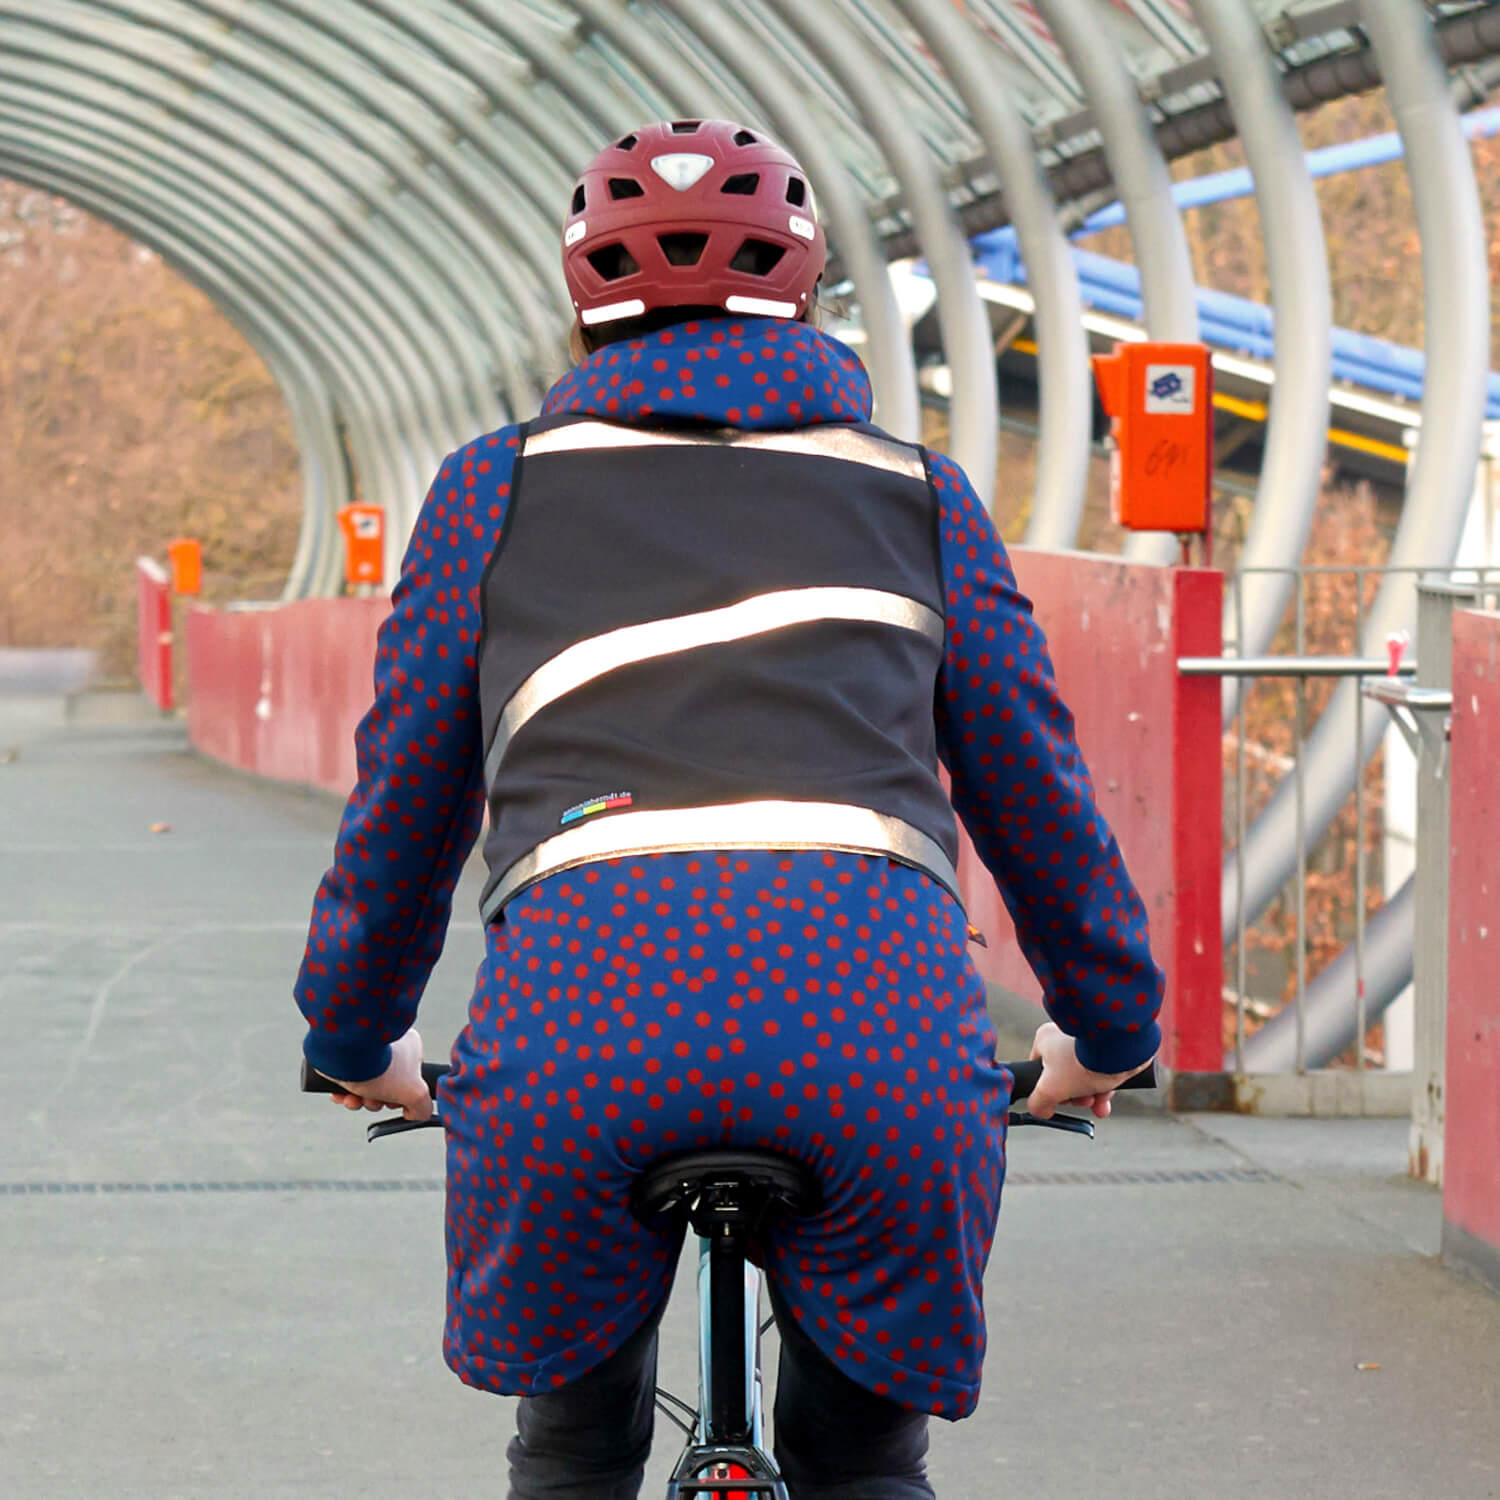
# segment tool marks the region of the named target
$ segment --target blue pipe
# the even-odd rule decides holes
[[[1334,329],[1332,337],[1333,377],[1339,381],[1412,400],[1421,399],[1427,364],[1423,352],[1350,330]],[[1200,286],[1194,290],[1202,338],[1211,345],[1267,361],[1273,354],[1274,314],[1263,304]],[[1135,323],[1144,316],[1139,273],[1134,266],[1075,247],[1073,252],[1085,305]],[[970,243],[981,271],[993,281],[1024,285],[1028,278],[1012,231],[1006,227],[978,237]],[[1500,420],[1500,373],[1488,375],[1486,415]]]
[[[1341,143],[1305,153],[1310,175],[1315,179],[1395,161],[1404,155],[1400,135],[1392,132],[1352,142]],[[1173,197],[1179,208],[1194,208],[1250,195],[1254,191],[1251,176],[1247,168],[1235,168],[1174,184]],[[1468,139],[1485,138],[1500,134],[1500,106],[1476,111],[1462,118],[1463,131]],[[1088,234],[1126,223],[1125,207],[1117,201],[1097,211],[1082,224],[1077,234]]]
[[[1413,400],[1421,398],[1426,368],[1423,352],[1350,330],[1334,329],[1332,339],[1334,379]],[[1267,361],[1273,356],[1274,322],[1272,310],[1266,305],[1200,286],[1195,291],[1202,338],[1210,344]],[[1076,247],[1073,251],[1085,305],[1136,323],[1144,317],[1139,274],[1134,266]],[[1371,166],[1401,158],[1400,135],[1389,133],[1306,153],[1309,169],[1314,178]],[[1013,230],[1008,226],[977,237],[971,243],[978,264],[988,279],[1021,286],[1028,280]],[[1172,192],[1179,207],[1190,208],[1247,195],[1254,189],[1248,169],[1238,168],[1177,184]],[[1462,118],[1465,134],[1471,139],[1500,135],[1500,107],[1478,110]],[[1082,225],[1083,234],[1124,222],[1124,209],[1118,202],[1099,211]],[[1500,373],[1489,374],[1485,415],[1500,420]]]

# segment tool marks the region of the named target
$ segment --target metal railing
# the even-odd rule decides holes
[[[1418,674],[1418,662],[1405,658],[1405,639],[1393,643],[1386,658],[1353,654],[1364,635],[1372,584],[1393,574],[1410,576],[1414,595],[1419,581],[1432,578],[1470,586],[1475,602],[1500,603],[1500,568],[1398,567],[1332,564],[1290,569],[1246,569],[1245,574],[1278,573],[1296,578],[1289,654],[1238,658],[1229,642],[1223,658],[1181,658],[1178,667],[1185,675],[1212,676],[1245,685],[1235,696],[1233,854],[1236,906],[1233,928],[1233,989],[1224,998],[1234,1004],[1234,1040],[1225,1063],[1238,1078],[1247,1077],[1246,1046],[1251,1020],[1265,1021],[1282,1008],[1276,996],[1259,1003],[1250,993],[1251,914],[1246,911],[1244,853],[1250,816],[1250,760],[1259,748],[1262,762],[1273,754],[1251,739],[1248,722],[1253,684],[1290,680],[1294,685],[1291,719],[1291,753],[1276,768],[1292,779],[1296,811],[1296,867],[1286,898],[1292,909],[1290,999],[1295,1025],[1295,1074],[1304,1079],[1321,1070],[1321,1058],[1309,1063],[1306,1007],[1309,989],[1308,870],[1320,847],[1307,826],[1304,748],[1314,722],[1311,686],[1319,681],[1353,678],[1362,690],[1369,681],[1398,680],[1407,699],[1422,695],[1408,682]],[[1366,1041],[1373,1019],[1367,1013],[1366,937],[1369,876],[1369,793],[1365,771],[1366,692],[1356,692],[1350,760],[1354,822],[1352,885],[1352,932],[1347,949],[1353,964],[1355,1011],[1352,1073],[1363,1074],[1367,1068]],[[1319,580],[1344,579],[1342,608],[1320,622],[1322,650],[1309,651],[1309,593]],[[1243,590],[1238,576],[1228,582],[1236,639],[1243,639]],[[1351,1107],[1363,1110],[1370,1104],[1360,1089]],[[1394,1109],[1400,1086],[1393,1077],[1389,1103]]]
[[[1305,789],[1302,750],[1307,731],[1307,687],[1310,679],[1365,678],[1391,673],[1391,662],[1379,659],[1300,656],[1242,658],[1181,658],[1178,665],[1183,674],[1259,680],[1291,679],[1296,683],[1293,746],[1290,771],[1297,793],[1297,847],[1294,883],[1296,992],[1292,1002],[1297,1010],[1297,1073],[1306,1072],[1306,1043],[1304,1007],[1307,984],[1307,925],[1306,882],[1309,852],[1305,822]],[[1245,908],[1243,854],[1248,821],[1247,741],[1245,703],[1249,695],[1242,695],[1240,712],[1236,715],[1236,807],[1235,848],[1238,899],[1235,929],[1235,1072],[1244,1073],[1249,925]],[[1355,936],[1356,987],[1363,1005],[1363,915],[1366,898],[1364,835],[1366,820],[1364,775],[1356,774]],[[1411,676],[1416,664],[1404,660],[1396,665],[1396,675]],[[1357,1021],[1357,1031],[1362,1038],[1368,1030],[1362,1012]],[[1356,1068],[1364,1067],[1364,1048],[1356,1048]],[[1356,747],[1363,735],[1356,733]]]

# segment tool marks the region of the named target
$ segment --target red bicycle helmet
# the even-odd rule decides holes
[[[766,137],[726,120],[685,120],[647,125],[630,132],[599,153],[577,181],[563,235],[563,263],[569,293],[582,324],[592,327],[679,306],[723,307],[727,312],[795,319],[803,316],[826,262],[826,244],[805,174],[791,155]]]

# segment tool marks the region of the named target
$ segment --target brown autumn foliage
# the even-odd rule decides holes
[[[136,629],[133,561],[141,553],[164,559],[165,543],[179,535],[203,541],[208,597],[274,596],[286,574],[296,544],[301,504],[295,443],[280,392],[257,355],[209,300],[150,253],[111,228],[38,191],[0,182],[0,534],[0,646],[84,645],[98,648],[106,675],[128,675],[133,669]]]

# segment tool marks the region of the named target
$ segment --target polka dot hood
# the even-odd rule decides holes
[[[791,428],[815,422],[869,421],[872,404],[871,384],[862,363],[849,347],[802,324],[772,318],[740,321],[708,320],[665,329],[653,336],[605,346],[555,384],[542,406],[542,416],[582,414],[629,422],[709,419],[740,428]]]
[[[765,1263],[782,1302],[827,1357],[873,1392],[951,1419],[974,1409],[986,1344],[981,1285],[1001,1199],[1010,1077],[999,1065],[960,907],[925,875],[886,860],[816,851],[680,853],[599,862],[534,884],[493,924],[442,1098],[448,1145],[446,1360],[467,1384],[511,1395],[553,1388],[587,1372],[621,1345],[670,1290],[679,1244],[629,1215],[628,1190],[642,1167],[669,1152],[722,1144],[775,1148],[809,1164],[824,1183],[823,1210],[775,1229]],[[359,776],[317,895],[295,998],[309,1026],[304,1052],[318,1069],[344,1080],[369,1079],[387,1067],[390,1041],[410,1027],[446,931],[454,886],[484,820],[477,668],[480,580],[502,534],[519,434],[508,428],[479,437],[445,459],[418,518],[378,645],[374,704],[357,730]],[[1155,1054],[1163,979],[1150,954],[1144,910],[1094,796],[1041,634],[989,516],[952,460],[929,454],[946,596],[946,652],[934,699],[937,739],[957,811],[1002,893],[1051,1012],[1091,1068],[1120,1072]],[[850,349],[803,324],[713,318],[602,349],[555,385],[542,410],[633,423],[686,420],[762,428],[869,420],[870,382]]]

